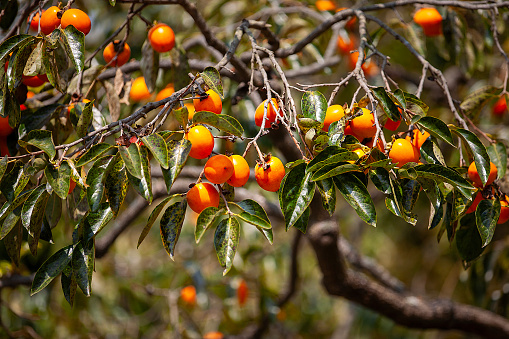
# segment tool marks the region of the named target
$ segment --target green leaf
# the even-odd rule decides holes
[[[301,110],[303,115],[307,118],[313,119],[323,123],[326,115],[327,107],[327,101],[323,94],[318,91],[308,91],[304,93],[301,102]]]
[[[63,106],[60,104],[50,104],[42,107],[33,112],[27,110],[23,111],[23,115],[21,118],[20,124],[18,128],[18,133],[20,139],[24,138],[30,131],[40,129],[47,124],[55,113],[60,111],[59,108]]]
[[[0,190],[8,201],[12,202],[23,190],[27,184],[30,178],[30,176],[26,171],[21,161],[16,161],[13,166],[10,172],[6,174],[0,183]]]
[[[34,189],[23,205],[21,213],[21,220],[23,225],[27,230],[29,234],[33,237],[33,246],[29,246],[31,251],[34,255],[37,253],[37,245],[40,235],[47,202],[49,198],[50,194],[47,192],[45,183]]]
[[[140,67],[148,89],[150,93],[154,92],[158,73],[159,69],[159,53],[154,50],[151,45],[148,39],[143,42],[141,53]]]
[[[421,126],[433,136],[446,142],[455,148],[453,141],[451,132],[446,124],[442,120],[432,117],[426,116],[428,117],[422,117],[419,121],[419,125]]]
[[[361,171],[360,166],[354,164],[344,163],[337,163],[335,164],[331,164],[323,167],[316,171],[311,178],[311,181],[318,181],[326,179],[331,178],[340,174],[356,171]],[[358,156],[355,153],[351,153],[356,156]]]
[[[52,44],[48,41],[46,39],[42,51],[43,51],[42,58],[43,66],[46,71],[46,74],[51,85],[60,92],[64,94],[66,84],[61,76],[63,71],[67,69],[67,62],[66,53],[64,47],[60,44],[56,43]],[[61,30],[55,29],[50,36],[50,40],[58,40],[61,34],[60,35]]]
[[[45,210],[47,224],[50,228],[54,228],[58,223],[59,222],[62,215],[62,200],[59,196],[55,194],[51,194],[51,195],[46,206],[46,212]]]
[[[484,250],[484,248],[482,245],[482,240],[476,227],[472,224],[467,225],[463,225],[463,220],[465,217],[462,220],[462,224],[460,228],[456,231],[456,245],[461,258],[466,262],[470,262],[474,260],[480,256]]]
[[[170,200],[178,196],[179,195],[171,195],[163,200],[162,202],[157,205],[151,213],[147,222],[147,224],[142,231],[142,232],[139,237],[137,247],[138,249],[139,247],[149,232],[159,215]]]
[[[220,209],[212,206],[213,207],[208,207],[203,210],[199,215],[196,223],[195,230],[195,239],[196,243],[200,243],[199,242],[206,231],[214,225],[225,213],[225,209],[223,208]]]
[[[306,233],[309,221],[310,211],[310,207],[308,206],[305,210],[301,217],[298,219],[294,226],[295,228],[304,234]]]
[[[223,276],[227,274],[232,267],[234,258],[238,247],[239,241],[240,225],[237,219],[233,217],[230,217],[221,221],[216,229],[214,237],[214,245],[220,265],[224,268],[223,272]]]
[[[318,190],[321,196],[322,204],[325,210],[332,216],[335,211],[336,205],[336,191],[332,177],[328,179],[322,180],[316,182]]]
[[[30,145],[34,146],[42,150],[49,156],[50,160],[54,158],[56,152],[52,137],[52,132],[47,130],[31,130],[22,140],[18,140],[19,145],[24,148],[28,151],[27,146]]]
[[[0,46],[0,60],[4,59],[4,58],[12,52],[21,45],[26,43],[27,41],[35,39],[35,37],[31,35],[23,34],[19,34],[21,35],[15,35],[4,41]]]
[[[442,153],[440,149],[436,143],[433,139],[428,139],[421,145],[420,152],[422,159],[428,163],[439,165],[446,166],[446,164]]]
[[[12,230],[4,237],[4,241],[3,243],[5,247],[7,253],[9,257],[17,267],[20,267],[20,253],[23,240],[23,233],[21,225],[19,222],[19,216],[21,212],[21,207],[15,210],[20,213],[17,216],[18,220],[13,223],[12,227],[8,227]]]
[[[446,203],[444,196],[439,186],[433,180],[420,178],[419,182],[427,196],[430,203],[430,215],[429,220],[428,229],[432,229],[439,225],[443,217],[444,207]]]
[[[129,181],[138,194],[139,194],[151,204],[153,199],[152,186],[151,172],[151,168],[150,163],[148,157],[148,149],[144,146],[140,146],[141,172],[141,179],[132,176],[128,171],[127,174]]]
[[[33,45],[34,40],[28,40],[23,43],[19,45],[19,49],[15,52],[13,54],[10,60],[8,68],[6,73],[7,77],[7,82],[8,88],[11,92],[21,84],[24,68],[29,57],[32,52],[34,43]]]
[[[475,212],[476,222],[477,228],[479,232],[482,242],[482,247],[487,246],[491,241],[494,234],[495,230],[500,214],[500,204],[499,200],[483,199],[479,203]]]
[[[91,285],[93,272],[94,268],[95,252],[95,248],[94,241],[90,241],[84,244],[80,241],[76,246],[73,252],[72,257],[72,265],[73,275],[75,276],[77,284],[82,291],[86,296],[90,296],[91,292]]]
[[[45,176],[48,182],[59,197],[63,199],[67,197],[69,191],[70,185],[71,168],[67,161],[63,161],[61,165],[57,170],[52,164],[48,164],[45,169]]]
[[[497,168],[498,173],[497,178],[500,179],[505,176],[507,165],[507,156],[508,158],[507,151],[505,146],[502,142],[498,142],[494,144],[492,144],[486,149],[490,157],[491,163],[492,161]]]
[[[384,87],[378,87],[370,89],[372,92],[379,104],[382,109],[389,119],[395,121],[401,120],[401,115],[398,110],[398,108],[393,101],[386,91]]]
[[[385,202],[387,209],[397,216],[402,218],[406,222],[414,226],[416,225],[417,219],[415,215],[405,208],[405,205],[412,205],[405,202],[405,198],[402,186],[401,186],[399,181],[394,180],[390,179],[391,191],[391,196],[387,197]]]
[[[83,154],[79,159],[76,164],[76,167],[80,167],[85,165],[92,161],[96,160],[99,157],[111,149],[114,148],[112,145],[105,143],[100,143],[95,145],[94,145]]]
[[[335,185],[348,203],[353,207],[361,219],[370,225],[376,226],[376,211],[370,195],[365,185],[358,177],[351,173],[344,173],[333,178]]]
[[[226,133],[240,137],[244,132],[242,125],[233,117],[228,115],[218,114],[206,111],[201,111],[195,113],[193,117],[193,124],[205,124],[216,128]]]
[[[264,229],[264,228],[257,227],[257,228],[269,242],[272,246],[273,242],[273,233],[272,228],[268,229]]]
[[[221,208],[225,208],[226,206],[226,202],[233,202],[235,198],[235,188],[227,183],[224,183],[222,187],[221,188],[222,195],[223,195],[225,199],[220,199],[218,207]]]
[[[328,133],[329,139],[328,144],[331,146],[341,146],[341,145],[345,139],[346,135],[345,136],[344,131],[347,121],[345,117],[344,117],[337,121],[332,123],[329,127]]]
[[[93,101],[92,101],[85,104],[81,103],[75,104],[74,108],[79,115],[79,119],[76,127],[76,131],[79,137],[83,137],[88,134],[89,127],[93,119]],[[81,109],[81,114],[79,113]]]
[[[167,189],[168,195],[174,182],[180,173],[186,162],[192,146],[191,142],[185,139],[179,140],[170,140],[167,142],[169,162],[168,170],[162,169],[163,176]]]
[[[370,178],[373,183],[377,189],[381,192],[386,194],[390,194],[392,192],[389,172],[385,168],[381,167],[376,167],[378,168],[375,168],[369,172]]]
[[[419,165],[414,168],[419,178],[431,179],[437,182],[446,182],[452,185],[461,192],[464,196],[469,197],[471,196],[471,192],[474,188],[469,181],[468,181],[451,168],[445,167],[440,165],[430,164],[424,165]]]
[[[109,172],[105,181],[105,191],[107,199],[115,217],[117,216],[121,206],[123,203],[127,193],[128,185],[128,180],[125,165],[121,157],[119,157],[115,163],[111,168]]]
[[[237,215],[240,219],[253,225],[262,228],[267,228],[265,229],[271,228],[271,224],[269,219],[265,211],[261,205],[255,201],[250,199],[247,199],[234,204],[243,210],[241,213]]]
[[[484,86],[469,94],[463,101],[460,105],[461,110],[462,110],[470,117],[477,115],[481,110],[484,105],[497,95],[496,94],[501,90],[499,88],[492,86]]]
[[[83,234],[82,241],[87,243],[101,231],[113,218],[114,214],[111,208],[107,202],[100,204],[98,209],[94,212],[89,212],[85,219],[83,230]]]
[[[63,270],[61,276],[61,284],[64,296],[72,308],[74,303],[74,299],[77,288],[77,284],[75,276],[73,273],[72,267],[69,263]]]
[[[43,263],[36,273],[33,280],[31,288],[31,296],[39,292],[43,289],[57,276],[61,273],[71,260],[74,247],[72,244],[61,249],[55,253]]]
[[[121,156],[129,173],[134,177],[141,179],[142,177],[142,159],[140,145],[137,143],[130,143],[129,147],[119,146],[118,148]]]
[[[319,153],[309,162],[307,166],[306,171],[311,172],[315,171],[324,166],[327,165],[344,161],[353,160],[357,160],[358,156],[352,152],[349,152],[347,149],[335,146],[329,146]]]
[[[485,147],[474,133],[464,129],[457,128],[452,131],[459,136],[465,144],[467,151],[474,159],[477,171],[483,185],[487,182],[489,176],[490,170],[490,159],[487,152]]]
[[[279,191],[279,198],[281,203],[281,207],[285,220],[287,230],[293,226],[297,222],[311,202],[314,195],[315,187],[315,183],[310,180],[312,172],[306,173],[306,163],[300,163],[289,171]]]
[[[220,95],[221,98],[224,99],[223,92],[223,87],[220,75],[217,69],[209,66],[205,68],[203,72],[200,73],[200,75],[203,79],[206,85]]]
[[[173,114],[178,123],[183,126],[187,126],[189,118],[189,112],[187,107],[185,106],[181,106],[183,107],[173,109]]]
[[[161,219],[160,224],[160,229],[162,241],[165,249],[169,255],[172,260],[174,260],[174,250],[179,238],[182,226],[184,221],[187,204],[187,199],[183,199],[182,201],[174,203],[167,208]]]
[[[70,25],[61,31],[64,33],[60,35],[64,48],[68,57],[72,62],[75,68],[78,73],[82,72],[84,68],[84,42],[85,36],[82,32],[77,30],[74,26]]]
[[[406,92],[404,92],[405,102],[406,100],[407,106],[404,108],[420,116],[426,116],[427,112],[428,112],[429,108],[421,99],[410,93]]]
[[[24,66],[23,74],[29,76],[35,76],[41,73],[42,67],[42,49],[44,45],[44,44],[43,40],[40,40],[36,45],[36,46],[32,51]]]
[[[0,182],[2,178],[6,171],[8,163],[8,157],[6,154],[0,161]]]
[[[163,169],[168,169],[168,148],[166,143],[164,139],[160,135],[156,134],[152,134],[142,138],[143,145],[147,147],[154,156],[154,157],[160,164]]]
[[[110,169],[114,166],[116,162],[117,156],[110,155],[102,157],[95,161],[88,173],[86,180],[86,183],[88,187],[86,191],[88,203],[92,212],[98,211],[102,200],[105,187],[104,188],[105,181],[108,176]]]

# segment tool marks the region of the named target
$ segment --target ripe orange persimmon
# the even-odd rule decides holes
[[[501,96],[494,105],[492,109],[492,114],[495,116],[501,117],[502,116],[507,112],[507,105],[506,98],[505,96]]]
[[[27,20],[28,24],[29,22],[30,28],[30,29],[36,32],[38,31],[40,16],[39,11],[37,11],[33,17],[31,22]],[[46,10],[42,10],[42,13],[46,12],[44,11]]]
[[[369,60],[365,60],[361,66],[362,69],[364,73],[367,77],[372,77],[376,75],[379,71],[378,67],[370,58]],[[358,50],[354,52],[350,53],[349,58],[350,67],[352,70],[355,69],[356,64],[358,60],[359,54]]]
[[[122,46],[120,46],[120,40],[115,40],[108,44],[103,51],[103,57],[107,65],[114,67],[119,67],[123,65],[128,62],[130,58],[131,52],[130,46],[126,43]],[[116,60],[112,62],[112,61],[116,54],[117,56]]]
[[[222,102],[220,96],[214,90],[210,89],[205,92],[209,96],[205,98],[199,98],[193,99],[194,107],[196,111],[208,111],[212,112],[216,114],[221,114],[222,110]]]
[[[198,125],[189,129],[189,130],[185,135],[185,139],[189,140],[192,145],[191,150],[189,156],[196,159],[203,159],[209,156],[213,150],[214,144],[214,139],[211,132],[205,127],[200,125]]]
[[[275,192],[280,188],[281,182],[285,175],[285,168],[283,164],[280,159],[272,155],[267,162],[268,167],[264,170],[263,165],[256,164],[255,169],[255,177],[258,184],[261,188],[268,191]]]
[[[60,10],[57,6],[53,6],[49,8],[41,15],[40,23],[41,31],[41,32],[46,35],[52,34],[50,33],[59,26],[60,26],[61,20],[58,16],[58,14]]]
[[[344,115],[344,110],[342,106],[340,105],[332,105],[327,108],[327,109],[325,118],[323,123],[324,125],[322,129],[323,131],[327,132],[329,128],[330,124],[331,124],[336,121],[339,121]]]
[[[249,293],[249,289],[245,280],[242,279],[239,284],[238,288],[237,289],[237,299],[240,306],[244,306],[247,300]]]
[[[276,111],[278,110],[280,111],[276,98],[271,98],[272,104],[268,104],[267,107],[267,113],[265,121],[265,123],[263,119],[265,108],[265,103],[266,103],[268,99],[264,100],[257,108],[255,112],[255,122],[256,126],[261,127],[262,127],[262,123],[263,121],[265,129],[266,128],[270,128],[271,124],[276,121],[277,114]]]
[[[64,29],[68,26],[71,25],[86,35],[90,32],[91,26],[91,22],[89,16],[83,11],[79,9],[67,9],[63,14],[61,20],[61,28]]]
[[[72,109],[74,108],[74,104],[72,103],[68,105],[67,111],[68,115],[70,114]],[[92,101],[88,99],[84,99],[81,101],[85,104],[89,102],[90,102]]]
[[[468,209],[467,208],[466,214],[474,213],[480,201],[484,199],[482,195],[482,194],[481,190],[478,190],[472,203]]]
[[[191,103],[185,103],[184,105],[188,110],[188,118],[190,121],[193,117],[195,112],[195,108],[193,104]]]
[[[28,91],[26,97],[27,99],[32,98],[35,94],[34,92],[30,91]],[[22,111],[27,109],[26,105],[22,104],[20,106],[20,110]]]
[[[504,195],[504,199],[506,200],[500,200],[501,205],[501,209],[499,218],[497,222],[497,224],[501,224],[506,223],[509,219],[509,204],[507,200],[507,196]]]
[[[490,172],[488,178],[488,179],[485,185],[483,185],[481,179],[479,175],[476,167],[475,162],[472,162],[469,167],[468,170],[468,175],[469,179],[473,182],[474,186],[479,187],[483,187],[491,184],[497,178],[498,172],[496,167],[491,161],[490,164]]]
[[[349,123],[345,126],[344,133],[346,135],[350,135],[356,138],[357,140],[362,141],[365,139],[357,135],[353,132],[350,124]]]
[[[204,167],[204,174],[207,179],[211,182],[215,184],[222,184],[230,178],[233,173],[234,169],[233,164],[230,158],[224,155],[220,154],[212,157],[207,161]]]
[[[182,301],[190,305],[194,305],[196,302],[196,290],[194,286],[190,285],[189,286],[185,286],[185,287],[181,289],[180,294]]]
[[[414,22],[421,26],[423,30],[425,35],[430,37],[435,36],[442,34],[442,17],[440,13],[434,8],[421,8],[415,13],[413,18]]]
[[[374,117],[372,112],[365,108],[362,108],[362,112],[363,114],[357,117],[350,121],[350,125],[353,133],[357,135],[363,139],[365,138],[369,138],[373,137],[376,133],[377,128],[376,127]]]
[[[357,20],[357,17],[353,16],[345,25],[346,28],[348,29],[352,29],[354,26]],[[342,10],[349,9],[345,7],[341,7],[336,10],[336,12],[338,12]]]
[[[419,151],[407,140],[403,139],[396,139],[393,143],[391,150],[389,152],[389,158],[391,158],[393,163],[397,164],[400,167],[404,165],[409,162],[418,162],[420,157]]]
[[[419,151],[420,149],[424,143],[430,136],[430,134],[426,131],[422,132],[417,129],[413,129],[413,138],[409,135],[407,135],[405,139],[412,143]]]
[[[203,339],[223,339],[224,337],[223,333],[216,331],[214,332],[208,332],[204,334]]]
[[[32,76],[27,76],[23,75],[22,77],[22,81],[26,86],[33,87],[38,87],[42,85],[49,80],[45,74],[38,74],[40,75]]]
[[[317,0],[315,3],[316,8],[320,11],[334,11],[336,8],[336,4],[331,0]]]
[[[74,190],[76,186],[76,182],[71,178],[70,180],[70,184],[69,188],[68,195],[71,194]]]
[[[150,29],[148,35],[148,39],[153,49],[158,52],[161,53],[170,51],[175,45],[175,36],[173,31],[167,24],[159,23]]]
[[[4,137],[10,135],[13,130],[13,129],[9,124],[8,119],[9,121],[8,117],[0,117],[0,137]]]
[[[356,154],[357,155],[359,159],[365,155],[366,154],[362,148],[357,148],[352,151],[352,152]],[[348,162],[353,164],[354,162],[355,164],[356,160],[349,160]]]
[[[156,96],[155,101],[159,101],[164,99],[170,96],[175,92],[173,84],[168,84],[167,86],[160,91],[159,92]]]
[[[387,120],[385,124],[384,123],[384,128],[385,128],[391,131],[396,131],[399,127],[401,123],[401,119],[395,121],[389,118],[387,118]],[[401,112],[401,109],[398,108],[400,112]]]
[[[349,55],[352,50],[356,49],[358,44],[357,41],[356,36],[351,33],[347,34],[339,34],[337,40],[337,48],[339,53],[345,55]]]
[[[129,92],[130,99],[136,102],[143,101],[148,99],[151,97],[151,93],[149,91],[144,78],[143,76],[136,78],[132,83],[130,93]]]
[[[240,187],[244,186],[247,182],[249,178],[250,174],[250,168],[245,158],[239,155],[231,155],[230,158],[233,165],[233,173],[227,181],[228,184],[234,187]]]
[[[195,212],[199,214],[207,207],[218,207],[220,198],[219,194],[212,184],[208,183],[199,183],[192,187],[186,194],[188,202],[189,207]]]

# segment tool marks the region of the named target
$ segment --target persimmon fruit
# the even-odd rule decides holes
[[[195,212],[199,214],[207,207],[218,207],[220,197],[218,192],[211,183],[198,183],[189,190],[186,195],[189,207]]]

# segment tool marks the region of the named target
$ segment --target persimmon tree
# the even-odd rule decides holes
[[[379,216],[383,209],[409,225],[425,224],[440,242],[448,241],[466,270],[494,248],[504,251],[502,226],[509,217],[504,185],[507,163],[506,142],[501,138],[508,129],[483,124],[488,104],[506,97],[509,59],[505,51],[507,2],[411,0],[369,4],[322,12],[311,3],[274,2],[254,4],[244,1],[222,4],[237,11],[207,16],[199,5],[187,0],[109,0],[108,11],[96,12],[90,28],[82,16],[74,25],[71,16],[78,7],[86,12],[100,5],[69,1],[49,10],[49,1],[1,2],[0,25],[5,33],[0,44],[0,98],[1,132],[0,190],[2,194],[0,237],[11,264],[0,280],[0,287],[30,285],[30,295],[38,294],[57,278],[66,301],[72,306],[80,293],[91,296],[93,274],[114,242],[146,208],[150,213],[132,247],[140,247],[155,225],[159,228],[163,247],[174,262],[180,261],[176,251],[189,207],[200,214],[192,223],[196,244],[210,232],[223,276],[233,270],[240,242],[249,242],[241,230],[251,227],[268,241],[265,246],[281,246],[274,234],[276,224],[294,235],[288,287],[274,304],[281,310],[298,290],[300,241],[304,234],[314,251],[326,293],[357,303],[409,328],[456,330],[488,337],[509,337],[506,303],[496,312],[446,299],[427,298],[406,288],[382,266],[363,256],[342,235],[336,206],[345,200],[349,212],[371,227],[388,227]],[[257,322],[227,334],[258,338],[271,327],[270,312],[262,307]],[[110,10],[125,20],[109,34],[94,32],[95,22],[106,19]],[[22,260],[26,245],[33,256],[44,256],[33,275]],[[424,198],[429,205],[429,217],[416,214],[415,207]],[[508,122],[498,101],[496,112],[489,120]],[[246,159],[254,169],[245,189]],[[430,21],[419,11],[414,23],[413,16],[420,8],[432,9]],[[156,11],[173,12],[170,23]],[[247,287],[244,280],[240,299],[245,304]],[[187,291],[185,300],[195,303],[194,294]],[[193,178],[190,186],[180,183],[183,177]],[[240,179],[232,176],[238,162]],[[473,84],[467,91],[461,87],[464,83]],[[166,90],[156,101],[154,93]],[[46,23],[44,12],[53,15]],[[295,15],[298,21],[284,22]],[[9,336],[14,334],[2,323]]]

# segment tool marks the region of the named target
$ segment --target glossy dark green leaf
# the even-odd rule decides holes
[[[390,179],[391,190],[391,195],[386,198],[386,206],[391,212],[397,216],[402,218],[406,222],[414,226],[417,221],[417,216],[410,211],[404,207],[412,204],[405,201],[406,198],[403,191],[403,187],[400,185],[400,181]]]
[[[363,182],[352,173],[343,173],[333,178],[335,185],[348,203],[353,207],[361,219],[370,225],[376,226],[376,211],[372,199]]]
[[[446,164],[442,153],[440,149],[436,143],[433,139],[429,138],[422,145],[420,149],[420,153],[423,160],[428,163],[439,165],[446,166]]]
[[[257,227],[257,228],[264,237],[268,240],[271,245],[273,244],[273,233],[272,228],[268,229],[261,228]]]
[[[70,24],[69,26],[62,30],[63,34],[61,34],[61,40],[65,49],[66,53],[68,57],[72,62],[75,68],[78,73],[82,72],[84,68],[84,45],[85,35]]]
[[[35,256],[37,252],[37,246],[40,235],[47,202],[50,195],[46,189],[46,185],[43,184],[34,189],[23,205],[21,213],[21,220],[23,225],[27,230],[29,234],[33,239],[30,249]]]
[[[403,208],[407,211],[412,211],[419,196],[419,191],[420,193],[421,186],[418,181],[409,179],[403,179],[399,181],[399,183],[402,189],[403,198],[402,202]]]
[[[335,146],[329,146],[315,156],[308,164],[306,169],[308,172],[312,172],[326,165],[342,161],[355,160],[359,157],[346,149]]]
[[[223,208],[220,209],[212,206],[213,207],[208,207],[203,210],[199,215],[196,223],[195,230],[195,240],[197,244],[200,241],[204,234],[207,230],[215,225],[225,213],[225,209]]]
[[[475,212],[476,222],[477,228],[479,232],[482,242],[482,247],[487,246],[491,241],[494,234],[495,230],[500,214],[500,203],[498,200],[486,199],[482,199],[479,203]]]
[[[378,168],[375,168],[369,172],[370,178],[373,183],[377,189],[383,193],[388,194],[392,193],[391,192],[391,188],[390,177],[389,173],[385,168],[381,167],[376,167]]]
[[[148,234],[153,225],[164,208],[169,201],[179,195],[172,195],[166,198],[157,205],[151,213],[147,222],[147,224],[142,231],[142,232],[139,237],[137,247],[138,248],[141,244]]]
[[[372,92],[376,99],[377,99],[380,106],[384,112],[391,120],[396,121],[401,120],[401,116],[396,105],[386,91],[384,87],[377,87],[371,89]]]
[[[310,211],[310,207],[308,206],[305,210],[304,212],[299,218],[294,225],[295,228],[304,234],[307,232],[307,228],[309,223]]]
[[[312,133],[315,133],[323,128],[323,123],[320,122],[311,118],[307,118],[301,115],[297,115],[297,122],[299,129],[303,132],[301,133],[307,134],[310,130],[314,129]]]
[[[186,162],[191,149],[191,142],[185,139],[179,140],[170,140],[167,142],[169,163],[168,170],[162,169],[163,176],[167,189],[168,195],[174,182],[180,173]]]
[[[404,91],[404,95],[407,106],[406,105],[406,110],[408,110],[420,116],[426,116],[427,112],[428,112],[429,108],[421,99],[410,93]]]
[[[6,73],[7,77],[8,90],[12,91],[21,84],[23,73],[26,63],[32,52],[34,45],[34,40],[27,40],[18,46],[20,48],[15,52],[14,52],[10,60],[8,68]]]
[[[25,110],[21,119],[20,124],[18,128],[19,138],[23,138],[31,131],[40,129],[47,124],[55,113],[60,111],[59,108],[63,105],[59,104],[49,104],[51,105],[46,105],[38,109],[34,112]]]
[[[301,163],[290,170],[286,175],[284,182],[279,191],[279,198],[282,203],[281,207],[285,220],[287,230],[295,224],[309,205],[314,195],[315,187],[315,183],[310,180],[312,172],[306,173],[306,163]]]
[[[19,214],[18,217],[18,221],[14,222],[12,227],[10,227],[10,232],[4,237],[4,241],[3,243],[5,247],[7,254],[14,264],[18,267],[20,266],[20,256],[21,248],[23,240],[23,233],[21,224],[19,221]],[[18,208],[17,211],[21,212],[21,208]]]
[[[478,230],[474,224],[463,225],[463,219],[462,224],[460,228],[456,232],[455,238],[456,240],[456,246],[461,257],[466,263],[470,262],[474,260],[480,256],[484,250],[484,248],[482,245],[482,240],[479,234]]]
[[[306,91],[303,95],[301,101],[301,110],[304,117],[308,118],[313,119],[319,122],[323,122],[325,118],[327,109],[327,101],[323,94],[318,91]]]
[[[0,161],[0,181],[2,180],[3,176],[5,173],[7,169],[8,161],[8,157],[6,154]]]
[[[471,191],[475,189],[468,181],[455,171],[453,169],[439,165],[431,164],[424,165],[420,165],[413,168],[417,173],[419,178],[431,179],[437,182],[446,182],[452,185],[465,196],[471,196]]]
[[[67,161],[63,161],[58,169],[51,164],[47,165],[44,172],[47,180],[55,192],[60,198],[65,199],[68,194],[70,186],[70,182],[71,168]]]
[[[158,73],[159,69],[159,53],[154,50],[151,45],[147,38],[143,43],[141,52],[142,52],[140,63],[140,67],[148,89],[150,93],[154,92]]]
[[[42,67],[42,49],[44,45],[44,43],[42,40],[37,43],[35,48],[32,51],[24,66],[23,74],[29,76],[35,76],[41,73]]]
[[[164,139],[160,135],[156,134],[152,134],[144,137],[142,139],[143,144],[147,147],[154,156],[154,157],[160,164],[163,169],[168,169],[168,148],[166,143]]]
[[[43,263],[36,273],[33,280],[31,288],[31,296],[39,292],[47,286],[54,278],[60,274],[71,260],[73,251],[73,245],[69,245],[61,249],[55,253]]]
[[[64,296],[67,301],[70,305],[72,307],[74,303],[74,299],[77,288],[77,284],[75,276],[73,273],[72,267],[69,263],[63,270],[61,274],[61,284]]]
[[[50,160],[54,158],[56,152],[52,137],[52,132],[47,130],[31,130],[22,140],[18,140],[19,145],[26,149],[30,145],[34,146],[42,150],[49,156]]]
[[[340,174],[344,173],[357,171],[361,171],[361,167],[355,164],[345,163],[334,163],[325,166],[314,172],[310,180],[313,181],[318,181],[326,179],[331,178]],[[356,153],[348,152],[350,153],[357,157]]]
[[[223,87],[220,75],[217,69],[213,67],[206,67],[203,72],[200,73],[200,75],[209,88],[213,90],[220,95],[221,98],[224,99],[223,92]]]
[[[341,146],[346,136],[344,132],[347,121],[344,116],[343,118],[342,118],[338,121],[334,122],[329,126],[328,133],[329,139],[328,144],[331,146]]]
[[[261,205],[255,201],[250,199],[246,199],[235,204],[242,209],[241,213],[237,215],[240,219],[251,224],[261,228],[270,228],[272,227],[269,219],[265,211]]]
[[[129,181],[137,193],[139,194],[151,204],[153,199],[152,187],[151,168],[150,163],[148,157],[148,149],[144,146],[140,146],[141,172],[141,179],[132,176],[128,171],[127,174]]]
[[[205,124],[216,128],[222,131],[232,135],[238,136],[242,136],[244,132],[242,125],[233,117],[228,115],[218,114],[206,111],[201,111],[195,113],[193,117],[193,124]]]
[[[129,147],[119,146],[118,148],[121,156],[129,173],[134,177],[141,179],[142,177],[142,165],[141,146],[136,143],[130,143]]]
[[[229,217],[229,218],[222,220],[217,227],[214,237],[214,246],[220,265],[224,268],[223,272],[223,276],[227,274],[232,267],[234,258],[238,247],[240,234],[240,225],[237,219],[233,217]]]
[[[496,94],[501,90],[496,87],[490,85],[488,86],[484,86],[470,93],[463,101],[460,105],[461,110],[462,110],[469,116],[474,116],[478,114],[481,110],[484,105],[496,96]]]
[[[72,259],[72,265],[73,273],[76,278],[76,281],[78,286],[86,296],[90,296],[91,292],[91,288],[92,278],[94,268],[95,250],[94,241],[90,241],[84,244],[81,240],[76,246],[73,252]]]
[[[0,46],[0,60],[2,60],[21,44],[25,44],[28,41],[35,39],[35,37],[31,35],[23,34],[18,34],[20,35],[15,35],[4,41]]]
[[[430,214],[428,226],[428,229],[432,229],[439,225],[442,220],[445,206],[446,202],[442,192],[436,182],[430,179],[426,179],[420,178],[419,181],[424,191],[427,196],[430,203]]]
[[[178,123],[183,126],[187,126],[189,118],[189,111],[187,107],[185,106],[181,106],[183,107],[180,107],[173,109],[173,114]]]
[[[316,182],[318,190],[321,196],[322,204],[325,210],[332,216],[335,210],[336,206],[336,192],[333,180],[332,178],[327,178],[329,179],[321,180]]]
[[[115,217],[117,216],[121,206],[123,203],[127,193],[128,185],[128,180],[125,165],[121,157],[116,157],[118,158],[115,164],[111,168],[107,176],[105,183],[105,191],[107,199]]]
[[[453,141],[451,132],[446,124],[441,120],[434,117],[426,116],[428,117],[422,117],[419,121],[419,125],[427,131],[433,136],[446,142],[455,148]]]
[[[460,137],[466,146],[468,154],[474,158],[475,163],[477,171],[482,182],[484,185],[487,181],[489,176],[490,170],[490,159],[486,150],[486,148],[475,134],[467,130],[459,128],[457,128],[452,131]]]
[[[502,142],[498,142],[494,144],[491,144],[487,149],[490,159],[494,164],[497,168],[497,178],[500,179],[504,177],[506,172],[507,164],[507,156],[508,158],[507,151],[505,146]]]
[[[46,74],[51,85],[60,92],[65,93],[68,83],[67,79],[64,79],[64,73],[68,68],[68,63],[67,52],[63,43],[58,43],[63,31],[59,29],[55,29],[49,37],[49,41],[45,39],[45,45],[42,50],[43,51],[42,60],[45,71],[46,69]]]
[[[224,199],[220,198],[218,207],[221,208],[225,208],[226,206],[225,199],[227,203],[228,202],[233,202],[235,199],[235,188],[227,183],[224,183],[221,187],[221,192]]]
[[[183,199],[182,201],[174,203],[167,208],[161,219],[160,224],[160,231],[163,244],[165,249],[169,255],[172,260],[174,260],[174,251],[180,235],[185,216],[187,205],[187,199]]]
[[[62,215],[62,199],[58,196],[55,194],[51,194],[51,195],[46,206],[46,220],[50,228],[54,228],[58,223],[59,222]]]
[[[93,146],[86,152],[82,155],[76,163],[76,167],[80,167],[96,159],[100,156],[105,153],[109,150],[113,148],[113,146],[109,144],[105,143],[101,143]]]
[[[79,103],[74,105],[76,106],[74,107],[77,111],[81,110],[81,114],[79,115],[79,119],[76,127],[76,131],[79,137],[83,137],[88,134],[89,127],[92,122],[93,118],[93,100],[92,102],[88,102],[84,105]]]
[[[22,206],[19,206],[15,207],[11,204],[12,208],[9,213],[6,213],[6,215],[1,224],[0,239],[3,239],[7,237],[7,236],[12,230],[19,222],[21,218],[21,214]],[[6,239],[3,244],[7,244],[8,240]]]
[[[96,212],[89,212],[86,217],[84,225],[82,241],[86,243],[90,241],[94,237],[114,218],[114,214],[111,208],[107,202],[101,204]]]
[[[27,184],[30,178],[30,176],[25,170],[23,163],[17,160],[11,170],[5,175],[0,183],[0,190],[8,201],[12,202],[23,190]]]
[[[116,156],[109,155],[102,157],[95,161],[88,173],[86,180],[86,183],[88,187],[86,191],[87,195],[87,199],[91,210],[93,213],[99,209],[104,192],[105,188],[105,181],[108,175],[111,168],[116,162]]]

